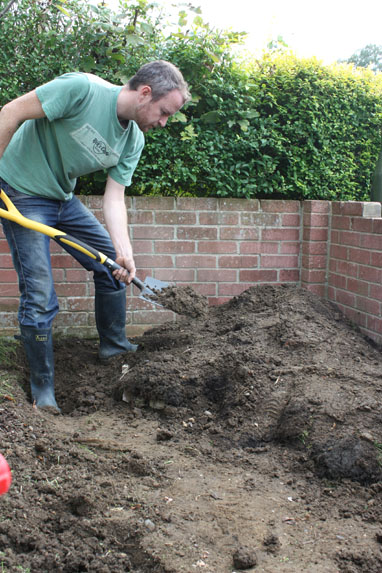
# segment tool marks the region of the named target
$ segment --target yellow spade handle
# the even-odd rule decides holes
[[[122,268],[117,263],[102,253],[78,239],[64,232],[49,226],[30,219],[22,215],[6,194],[2,188],[0,191],[0,198],[8,209],[0,208],[0,217],[2,217],[12,221],[22,226],[39,232],[49,236],[60,243],[64,243],[70,246],[103,264],[111,270],[116,270]]]

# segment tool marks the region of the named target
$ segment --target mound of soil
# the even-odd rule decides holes
[[[4,372],[0,384],[0,449],[14,472],[10,492],[0,498],[0,561],[6,571],[29,571],[169,573],[259,571],[376,573],[382,570],[382,458],[381,353],[341,316],[337,309],[307,291],[290,286],[261,286],[252,288],[222,306],[207,308],[204,300],[187,289],[165,294],[173,309],[182,314],[176,324],[170,323],[153,329],[140,338],[138,353],[116,358],[104,366],[97,361],[97,342],[58,338],[55,343],[57,400],[64,412],[59,416],[33,409],[27,398],[27,372],[21,348],[16,348],[13,367]]]

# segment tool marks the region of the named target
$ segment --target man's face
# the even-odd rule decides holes
[[[169,117],[175,114],[182,106],[184,102],[181,93],[177,90],[173,90],[155,102],[152,102],[151,91],[148,87],[146,91],[142,90],[142,94],[140,94],[139,102],[135,111],[135,120],[141,130],[145,132],[158,127],[165,127],[166,124]]]

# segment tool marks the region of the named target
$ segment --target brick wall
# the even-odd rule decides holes
[[[139,277],[151,276],[166,281],[192,285],[195,290],[208,297],[210,304],[220,304],[254,284],[265,283],[291,283],[303,286],[335,302],[375,340],[382,341],[382,322],[381,313],[382,291],[381,283],[382,265],[382,223],[379,203],[331,203],[324,201],[305,201],[246,200],[201,198],[161,198],[137,197],[125,199],[129,214],[130,230]],[[95,333],[93,307],[94,290],[91,276],[57,245],[52,243],[52,262],[61,311],[55,321],[55,330],[68,334],[91,335]],[[5,239],[0,233],[0,325],[4,334],[13,334],[17,329],[18,292],[15,274]],[[148,327],[176,318],[172,313],[141,300],[135,287],[128,287],[128,335],[140,335]],[[84,202],[102,222],[101,197],[83,197]]]

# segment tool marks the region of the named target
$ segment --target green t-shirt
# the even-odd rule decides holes
[[[134,121],[129,121],[126,130],[120,124],[117,115],[117,99],[122,87],[113,85],[91,74],[77,73],[67,73],[37,88],[36,92],[47,118],[25,121],[15,133],[0,160],[0,177],[17,190],[32,195],[37,195],[60,200],[67,200],[72,197],[77,177],[105,168],[116,182],[126,186],[130,185],[132,176],[140,157],[144,144],[144,135]]]

